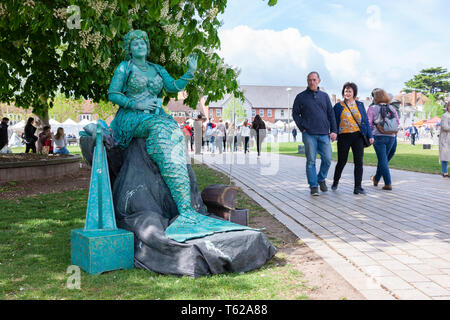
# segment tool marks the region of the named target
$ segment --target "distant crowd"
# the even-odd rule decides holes
[[[246,154],[248,154],[253,137],[257,148],[257,155],[260,156],[262,143],[267,135],[266,125],[259,115],[256,115],[253,122],[249,123],[247,119],[235,128],[234,123],[223,122],[220,118],[217,123],[207,120],[200,114],[191,126],[187,120],[181,127],[185,137],[186,149],[199,154],[206,151],[214,154],[216,151],[220,154],[224,152],[235,152],[242,151]]]
[[[36,136],[37,129],[34,125],[34,117],[29,117],[22,136],[23,143],[25,144],[25,153],[56,154],[70,154],[67,148],[68,144],[67,139],[74,136],[66,136],[63,128],[59,127],[54,135],[50,126],[44,126],[42,131]],[[8,149],[8,127],[9,119],[5,116],[2,120],[0,127],[0,151],[4,153],[9,153],[12,151]]]

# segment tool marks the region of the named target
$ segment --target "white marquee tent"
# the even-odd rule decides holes
[[[66,135],[70,134],[74,135],[78,137],[79,135],[79,124],[71,119],[69,117],[68,119],[58,125],[58,127],[62,127],[63,128]],[[57,129],[58,128],[54,128],[52,125],[52,130],[55,134]]]
[[[285,124],[283,121],[279,120],[273,124],[278,128],[284,128]]]
[[[17,131],[17,130],[19,131],[24,129],[25,125],[25,121],[23,120],[20,121],[16,124],[10,127],[10,129]]]
[[[50,119],[49,121],[50,127],[51,125],[52,130],[57,130],[57,127],[61,125],[61,123],[54,119]]]
[[[21,147],[23,146],[22,142],[22,138],[21,140],[16,132],[13,132],[11,136],[10,138],[9,136],[8,147]]]

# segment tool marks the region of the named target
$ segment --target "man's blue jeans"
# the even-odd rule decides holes
[[[393,147],[396,146],[396,138],[389,136],[374,136],[374,142],[373,146],[375,150],[377,157],[378,161],[376,175],[375,173],[374,179],[379,182],[382,176],[383,177],[385,185],[391,185],[391,178],[388,163],[392,158],[394,154],[393,153]]]
[[[329,136],[328,134],[320,135],[309,135],[306,131],[302,133],[303,142],[305,147],[305,154],[307,159],[306,168],[306,172],[308,183],[311,188],[318,186],[318,181],[325,181],[328,174],[328,171],[331,165],[332,157],[332,150]],[[316,158],[318,152],[321,158],[321,163],[319,172],[317,175],[316,166]]]
[[[448,161],[441,161],[441,172],[445,174],[448,174]]]

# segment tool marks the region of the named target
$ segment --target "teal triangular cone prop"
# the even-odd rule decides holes
[[[117,229],[115,220],[114,207],[110,183],[109,174],[106,151],[102,141],[102,130],[100,124],[97,125],[96,142],[92,164],[91,178],[87,208],[87,213],[85,225],[85,230],[109,229],[113,230]]]
[[[96,143],[93,160],[85,225],[84,229],[76,229],[71,231],[71,254],[72,264],[79,266],[88,273],[95,274],[120,269],[129,269],[133,268],[134,262],[134,233],[117,228],[115,218],[114,207],[110,182],[106,150],[103,144],[102,135],[102,127],[98,121],[96,132]]]

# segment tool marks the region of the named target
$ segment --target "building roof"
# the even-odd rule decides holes
[[[428,100],[428,98],[423,93],[417,92],[412,92],[404,95],[403,96],[403,101],[405,105],[413,106],[420,105],[424,105]],[[402,102],[402,94],[399,94],[395,96],[394,95],[394,99],[399,101]]]
[[[254,108],[286,108],[292,105],[295,98],[298,94],[306,89],[306,87],[292,86],[271,86],[249,85],[241,85],[246,101]],[[227,94],[222,100],[210,103],[209,108],[223,108],[232,96],[233,95]],[[290,94],[288,95],[287,88],[291,88]]]
[[[167,106],[168,110],[172,112],[181,112],[198,111],[203,114],[204,114],[204,111],[203,106],[200,101],[197,105],[197,107],[195,110],[185,105],[184,104],[183,99],[175,100],[176,99],[171,99]]]

